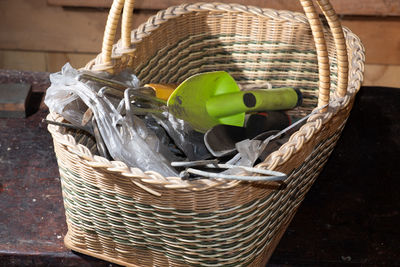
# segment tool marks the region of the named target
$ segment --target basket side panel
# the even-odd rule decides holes
[[[321,170],[333,148],[342,128],[341,126],[336,133],[318,144],[311,154],[302,165],[290,174],[286,188],[268,193],[256,192],[266,190],[263,186],[253,185],[253,200],[234,208],[221,208],[212,212],[201,212],[201,210],[187,210],[177,209],[166,202],[165,206],[153,205],[135,197],[136,192],[129,195],[122,195],[117,188],[123,186],[117,177],[100,177],[93,172],[90,179],[86,179],[88,168],[76,168],[76,163],[80,160],[70,155],[62,155],[70,153],[65,147],[58,145],[56,151],[58,158],[64,158],[59,164],[68,228],[68,244],[70,248],[86,252],[113,261],[131,263],[141,266],[170,266],[219,264],[225,266],[247,265],[253,263],[257,265],[270,256],[279,239],[310,187]],[[247,190],[239,187],[232,188],[244,194]],[[69,166],[68,161],[74,162],[75,170]],[[201,191],[196,198],[202,200]],[[108,183],[104,185],[103,179],[109,179]]]
[[[294,152],[284,165],[277,168],[290,174],[285,188],[280,187],[275,183],[241,183],[210,187],[204,190],[173,189],[157,185],[148,185],[154,190],[162,193],[161,197],[154,196],[132,183],[146,177],[128,177],[104,167],[92,167],[87,160],[53,137],[59,165],[68,227],[67,244],[72,249],[119,263],[149,266],[215,265],[228,266],[248,265],[261,266],[266,262],[304,197],[324,165],[342,130],[351,107],[351,103],[337,115],[322,122],[322,127],[308,139],[301,137],[306,143],[300,151],[286,146]],[[228,70],[240,84],[269,82],[274,86],[292,86],[304,90],[305,104],[296,111],[299,115],[307,113],[316,105],[318,85],[317,60],[310,30],[304,22],[253,15],[243,12],[206,12],[193,12],[193,13],[170,19],[136,44],[136,50],[133,60],[128,60],[124,57],[117,61],[116,68],[132,68],[143,82],[178,82],[195,73],[216,70]],[[332,40],[327,37],[332,70],[338,70]],[[331,79],[332,89],[336,88],[337,78],[333,72]]]

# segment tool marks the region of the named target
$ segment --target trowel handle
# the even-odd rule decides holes
[[[284,110],[291,109],[302,104],[302,96],[300,91],[287,87],[285,88],[267,89],[263,89],[247,91],[238,91],[240,92],[217,95],[209,99],[206,104],[206,108],[209,115],[216,118],[229,116],[241,113],[275,110]]]
[[[157,99],[158,98],[167,101],[169,97],[176,88],[179,85],[177,84],[161,84],[149,83],[151,84],[146,84],[145,87],[149,87],[153,89],[155,91]]]

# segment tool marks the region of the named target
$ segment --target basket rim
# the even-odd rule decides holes
[[[284,144],[276,151],[270,154],[265,161],[255,167],[273,170],[277,170],[297,153],[328,123],[337,113],[351,105],[352,100],[360,88],[363,78],[365,55],[364,48],[358,36],[351,32],[347,27],[343,27],[349,54],[352,60],[349,65],[349,77],[347,94],[341,99],[335,94],[333,95],[327,112],[315,114],[308,119],[305,125],[304,125],[290,137],[289,141]],[[130,167],[120,161],[110,161],[101,156],[93,155],[88,148],[83,145],[76,143],[74,137],[68,134],[61,134],[59,126],[53,125],[48,125],[48,130],[52,134],[54,141],[66,146],[69,151],[77,155],[85,161],[90,167],[104,169],[131,179],[136,184],[140,186],[145,190],[154,195],[162,195],[151,188],[162,186],[166,189],[177,189],[199,191],[205,190],[213,187],[224,188],[231,188],[243,182],[242,181],[215,179],[184,180],[179,177],[166,177],[154,171],[144,171],[136,167]],[[239,12],[250,12],[276,19],[291,20],[295,20],[299,22],[308,23],[304,14],[296,12],[286,11],[280,11],[269,9],[245,6],[237,4],[223,4]],[[154,25],[154,20],[158,17],[154,14],[148,21],[132,32],[132,44],[142,41],[144,37],[148,35],[157,27],[149,29],[148,24]],[[63,121],[62,116],[51,111],[46,119],[58,121]],[[114,47],[113,61],[117,61],[126,51],[122,53],[118,53],[119,41]],[[165,12],[173,12],[177,8],[187,8],[196,4],[186,4],[168,8]],[[99,60],[99,55],[84,68],[89,69]],[[213,4],[202,4],[206,8],[215,8]]]
[[[120,39],[113,45],[111,59],[113,60],[109,63],[102,63],[102,54],[100,53],[93,59],[88,62],[84,68],[99,71],[113,71],[116,61],[120,60],[125,54],[131,54],[135,52],[135,45],[151,34],[151,33],[169,20],[178,17],[183,13],[192,12],[240,12],[276,20],[287,21],[294,21],[305,24],[309,24],[307,17],[303,13],[294,11],[284,10],[278,10],[269,8],[265,8],[249,5],[245,5],[234,3],[228,3],[214,2],[210,3],[206,2],[198,2],[171,6],[166,9],[158,11],[156,14],[151,16],[144,22],[131,32],[131,47],[127,48],[123,48],[122,39]]]
[[[167,189],[187,189],[195,191],[200,191],[209,189],[213,187],[224,188],[230,188],[247,181],[216,179],[206,179],[186,180],[179,177],[165,177],[159,173],[154,171],[144,171],[137,167],[131,167],[122,161],[114,160],[109,160],[101,156],[95,155],[84,145],[77,143],[74,137],[70,134],[63,134],[60,130],[61,126],[53,125],[48,124],[48,130],[52,136],[54,141],[65,146],[68,151],[80,157],[88,166],[98,169],[105,169],[109,172],[120,175],[130,179],[143,189],[154,195],[162,195],[147,186],[161,186]],[[259,164],[254,168],[261,168],[273,171],[278,169],[292,157],[318,133],[332,118],[336,113],[350,105],[350,96],[346,96],[343,100],[344,104],[335,106],[329,106],[329,111],[326,113],[316,114],[310,117],[304,125],[290,137],[289,141],[284,144],[277,150],[271,153],[264,162]],[[61,123],[64,119],[61,115],[54,112],[50,112],[46,118]],[[138,181],[141,185],[137,184]]]

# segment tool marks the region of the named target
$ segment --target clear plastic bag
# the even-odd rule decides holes
[[[103,94],[97,94],[102,87],[93,82],[84,82],[79,80],[79,75],[86,72],[76,70],[67,63],[60,72],[52,74],[50,76],[51,85],[46,92],[45,103],[50,110],[60,114],[71,123],[79,126],[88,107],[91,109],[101,135],[108,150],[113,159],[121,161],[132,167],[137,167],[145,171],[148,170],[156,171],[165,176],[177,176],[178,174],[175,169],[171,167],[168,159],[176,159],[173,155],[151,130],[147,128],[145,124],[139,117],[132,115],[132,123],[134,127],[130,127],[126,116],[122,116],[118,111],[116,105],[119,102],[111,100]],[[121,80],[126,84],[133,87],[137,87],[139,83],[137,79],[134,75],[127,73],[122,73],[121,75],[112,78]],[[103,73],[95,75],[106,77],[108,74]]]
[[[212,157],[211,153],[209,152],[204,143],[204,134],[194,131],[192,127],[187,123],[183,120],[177,118],[168,112],[163,112],[163,118],[156,116],[154,117],[157,121],[165,130],[172,139],[179,149],[184,153],[186,157],[189,161],[198,160],[202,160],[207,159]]]

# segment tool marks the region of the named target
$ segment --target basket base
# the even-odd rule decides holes
[[[141,267],[141,266],[130,263],[120,260],[115,259],[104,255],[92,252],[86,249],[83,249],[73,245],[71,241],[70,240],[69,233],[68,231],[66,235],[64,238],[64,243],[67,248],[73,251],[77,252],[93,257],[103,260],[120,265],[124,266],[135,267]]]
[[[282,224],[280,229],[278,230],[276,235],[269,245],[267,249],[260,255],[256,258],[254,262],[250,263],[250,266],[266,266],[273,253],[275,249],[279,243],[287,228],[297,212],[297,207],[296,211],[292,213],[290,217],[286,219],[286,222]],[[144,267],[139,265],[138,265],[121,260],[116,259],[105,255],[93,252],[89,250],[78,247],[73,244],[70,239],[69,230],[64,239],[64,243],[67,248],[73,251],[93,257],[113,263],[124,266],[137,267]]]

